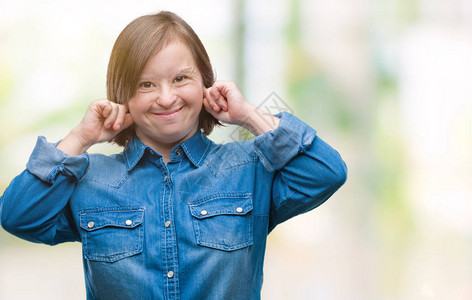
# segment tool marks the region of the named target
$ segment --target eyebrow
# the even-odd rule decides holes
[[[153,80],[154,78],[154,76],[153,75],[149,75],[145,74],[147,75],[141,75],[139,78],[140,82],[142,80],[150,80],[148,79]]]
[[[195,68],[193,67],[186,67],[182,69],[181,69],[173,74],[175,75],[180,74],[182,73],[188,75],[193,75],[195,72]]]
[[[172,72],[172,76],[175,76],[179,74],[184,74],[190,76],[194,75],[195,73],[195,69],[196,68],[188,66],[190,67],[185,67],[174,72]],[[139,80],[153,80],[156,78],[151,74],[144,74],[146,75],[141,75],[139,78]]]

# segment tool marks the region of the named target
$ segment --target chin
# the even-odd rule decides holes
[[[170,132],[163,135],[159,138],[163,143],[170,144],[175,144],[180,142],[184,139],[189,138],[191,137],[190,132],[194,132],[192,130],[191,131],[185,132]]]

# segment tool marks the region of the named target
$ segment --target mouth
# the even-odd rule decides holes
[[[180,107],[180,108],[164,112],[154,113],[152,114],[155,115],[157,117],[164,119],[171,119],[178,115],[182,110],[184,106]]]

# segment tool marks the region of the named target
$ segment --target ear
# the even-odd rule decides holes
[[[130,113],[126,113],[125,118],[124,116],[124,121],[122,126],[122,130],[123,130],[131,126],[134,122],[134,121]]]

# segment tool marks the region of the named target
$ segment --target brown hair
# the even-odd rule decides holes
[[[135,93],[138,85],[139,78],[149,58],[165,47],[170,42],[177,39],[184,43],[190,50],[202,77],[203,85],[208,89],[214,82],[214,75],[208,55],[201,41],[194,31],[182,18],[171,12],[163,11],[156,14],[139,17],[126,26],[117,39],[112,50],[108,66],[107,79],[107,99],[120,104],[126,104]],[[215,125],[222,124],[202,107],[199,119],[199,129],[206,135],[210,134]],[[118,134],[112,141],[121,146],[126,146],[130,139],[135,133],[134,124]]]

